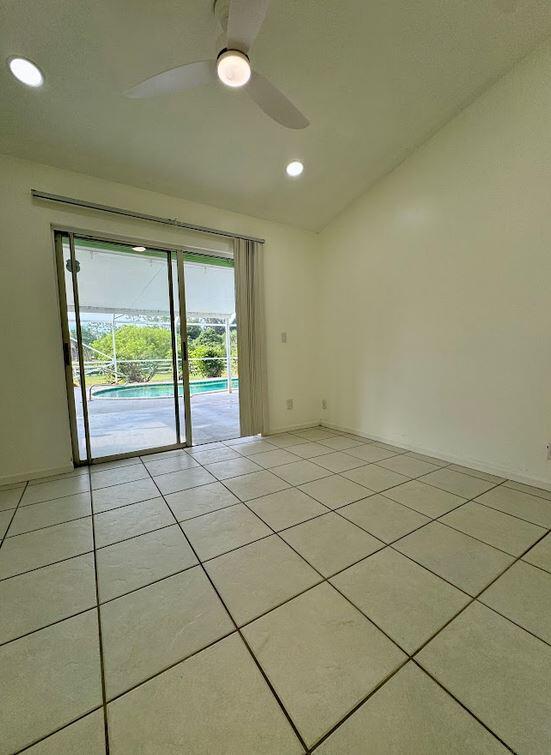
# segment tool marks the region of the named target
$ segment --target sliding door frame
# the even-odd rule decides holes
[[[141,239],[110,235],[55,225],[51,225],[57,276],[64,365],[73,461],[74,466],[94,464],[170,450],[176,450],[192,446],[192,430],[187,333],[187,320],[185,295],[184,256],[186,252],[227,258],[227,255],[208,250],[154,243]],[[176,434],[179,440],[172,444],[92,458],[83,357],[83,351],[74,240],[75,236],[80,239],[89,239],[133,246],[141,245],[166,253],[170,314]],[[69,241],[72,284],[79,357],[79,372],[81,387],[86,453],[86,458],[82,458],[79,440],[78,424],[74,393],[72,352],[68,318],[67,293],[63,248],[63,238]],[[178,374],[178,356],[176,346],[176,337],[179,337],[182,362],[181,374],[183,389],[184,419],[184,441],[182,435]],[[173,265],[176,261],[178,297],[179,336],[176,334]]]

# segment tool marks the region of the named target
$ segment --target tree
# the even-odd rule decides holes
[[[147,362],[143,360],[171,359],[172,353],[171,333],[169,329],[157,326],[144,326],[128,324],[120,327],[115,331],[115,344],[118,363],[118,372],[130,382],[148,382],[158,370],[159,365],[155,362]],[[112,334],[108,333],[93,341],[91,346],[102,353],[112,354]]]
[[[221,376],[225,367],[224,351],[222,347],[202,344],[194,347],[190,352],[190,358],[200,360],[190,363],[194,366],[194,371],[202,377],[208,378]]]

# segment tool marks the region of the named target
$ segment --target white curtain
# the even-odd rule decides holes
[[[245,239],[235,239],[234,248],[234,256],[239,384],[240,426],[242,435],[247,436],[261,433],[265,430],[264,423],[266,378],[265,369],[265,336],[263,278],[263,244]]]

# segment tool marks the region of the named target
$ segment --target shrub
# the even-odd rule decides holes
[[[190,352],[190,358],[195,359],[201,359],[206,361],[200,361],[190,362],[193,366],[193,372],[203,377],[208,378],[217,377],[221,376],[225,367],[224,351],[220,346],[200,345],[193,348]]]

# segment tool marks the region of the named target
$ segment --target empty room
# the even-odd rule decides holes
[[[0,1],[0,755],[189,755],[456,755],[551,754],[551,6],[547,0],[96,0]]]

